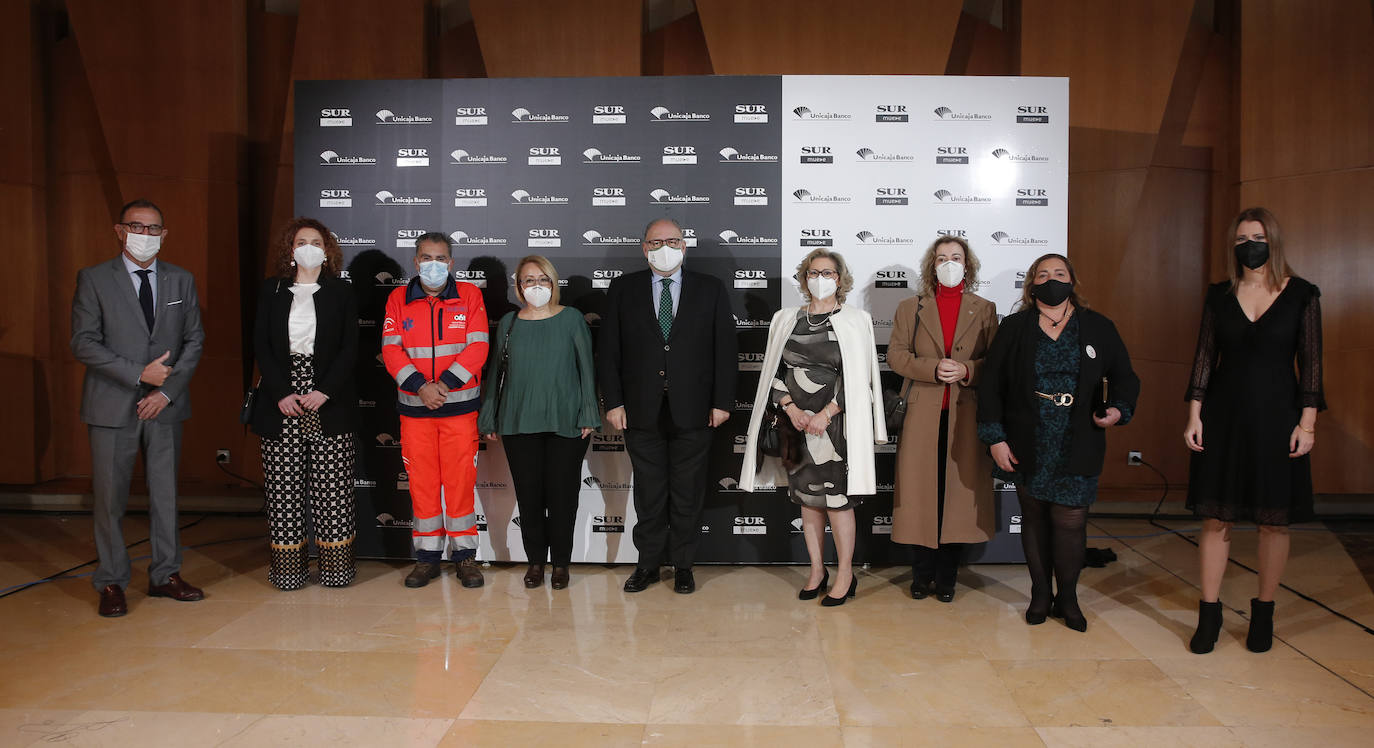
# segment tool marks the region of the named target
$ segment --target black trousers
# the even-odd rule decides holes
[[[690,569],[693,564],[700,528],[700,517],[704,502],[710,445],[715,431],[704,422],[685,427],[674,423],[665,394],[655,427],[649,428],[626,428],[625,440],[633,471],[633,498],[637,519],[632,534],[639,558],[637,568],[653,571],[666,560],[678,569]]]
[[[566,567],[570,562],[574,541],[574,529],[578,504],[582,461],[588,447],[589,439],[563,437],[551,432],[546,433],[505,435],[501,437],[512,476],[520,515],[520,525],[524,547],[529,563],[543,563],[547,557],[555,567]]]
[[[913,577],[916,582],[933,580],[938,590],[952,590],[955,585],[958,567],[964,544],[960,543],[939,543],[938,548],[915,546],[913,561]],[[945,506],[946,464],[948,449],[948,410],[943,410],[940,417],[937,453],[937,491],[938,501],[937,524],[937,540],[942,531]]]

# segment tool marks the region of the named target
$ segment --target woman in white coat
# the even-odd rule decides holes
[[[821,248],[809,253],[798,266],[796,275],[808,304],[781,310],[772,318],[762,371],[749,426],[740,485],[745,492],[755,490],[758,434],[766,409],[778,407],[804,437],[799,460],[787,467],[789,498],[801,507],[803,530],[811,565],[809,581],[797,596],[804,601],[816,598],[829,580],[822,556],[826,520],[830,522],[838,559],[836,581],[821,605],[837,607],[856,594],[857,581],[852,570],[856,525],[853,508],[875,492],[874,445],[887,442],[871,315],[862,310],[842,304],[854,281],[841,255]]]

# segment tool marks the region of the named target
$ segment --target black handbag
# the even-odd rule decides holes
[[[495,384],[493,412],[493,422],[499,425],[499,414],[509,362],[509,338],[514,325],[514,318],[507,330],[503,339],[502,356],[495,375]]]
[[[252,423],[254,416],[254,409],[261,383],[261,376],[257,384],[250,388],[245,395],[241,408],[239,419],[241,424],[248,425]]]
[[[900,391],[890,388],[883,388],[883,402],[886,426],[886,430],[890,440],[899,435],[904,423],[907,409],[911,381],[903,377],[904,383]],[[914,326],[912,336],[911,349],[914,353],[915,334],[916,330]]]
[[[790,470],[801,462],[801,436],[783,410],[775,405],[769,404],[765,411],[758,435],[757,450],[757,460],[760,465],[764,456],[779,457],[785,469]]]

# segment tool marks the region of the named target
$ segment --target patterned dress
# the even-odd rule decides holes
[[[804,411],[818,412],[833,400],[842,409],[822,435],[805,434],[800,463],[788,472],[789,496],[794,503],[805,506],[837,510],[852,508],[862,502],[860,497],[848,497],[847,461],[841,351],[829,315],[808,317],[804,309],[799,309],[795,325],[783,350],[781,363],[772,383],[771,401],[776,405],[787,395]]]

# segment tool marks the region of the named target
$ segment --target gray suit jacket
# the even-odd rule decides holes
[[[89,426],[122,427],[137,422],[136,401],[155,389],[139,382],[143,367],[169,350],[171,354],[166,362],[173,369],[160,389],[171,401],[156,420],[163,423],[181,422],[192,415],[188,384],[201,357],[204,339],[195,284],[190,272],[159,259],[154,329],[149,333],[134,287],[121,257],[79,271],[73,304],[71,349],[76,359],[86,365],[80,418]]]

